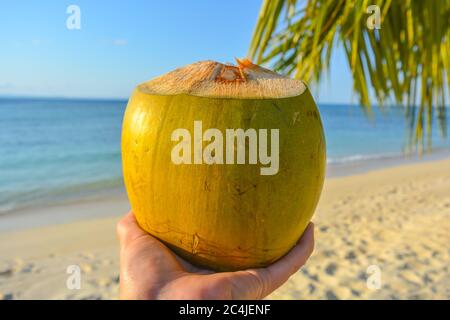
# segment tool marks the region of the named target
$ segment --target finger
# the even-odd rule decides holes
[[[312,253],[314,248],[314,225],[311,221],[307,227],[305,231],[297,244],[293,247],[289,253],[271,265],[267,267],[268,271],[270,274],[274,282],[282,284],[293,274],[298,271],[298,269],[304,265]]]
[[[121,219],[117,224],[117,234],[119,241],[121,245],[128,243],[139,237],[148,234],[142,229],[141,229],[132,211],[131,211]]]
[[[254,296],[253,299],[262,299],[279,287],[288,280],[290,276],[296,272],[302,266],[303,266],[312,253],[314,246],[314,227],[313,223],[310,223],[298,243],[293,247],[289,253],[271,265],[265,268],[253,269],[244,272],[251,278],[247,280],[253,284],[247,287],[254,292],[248,292],[247,296]]]
[[[158,239],[154,237],[141,228],[138,223],[133,213],[131,211],[126,215],[118,222],[117,227],[117,234],[119,239],[120,245],[122,249],[127,245],[131,243],[135,240],[139,238],[145,237],[148,245],[153,245],[153,250],[161,250],[168,253],[172,257],[176,259],[180,265],[182,269],[192,273],[204,274],[213,273],[201,269],[194,266],[183,259],[177,255],[172,251],[163,243]]]

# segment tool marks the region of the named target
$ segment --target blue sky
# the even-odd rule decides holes
[[[127,98],[135,85],[180,66],[201,60],[210,59],[222,62],[232,62],[234,57],[245,57],[262,0],[243,0],[220,1],[203,0],[181,1],[120,1],[106,0],[87,1],[81,0],[65,1],[42,0],[38,1],[9,0],[0,2],[0,96],[41,96],[107,98]],[[351,80],[343,53],[339,52],[333,55],[329,81],[324,80],[317,86],[310,86],[318,102],[347,103],[352,101]],[[81,13],[81,30],[70,30],[66,27],[67,7],[72,4],[79,6]]]

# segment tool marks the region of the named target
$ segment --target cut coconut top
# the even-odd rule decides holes
[[[296,96],[300,95],[305,91],[306,87],[302,81],[289,78],[278,74],[272,71],[254,64],[250,60],[246,59],[242,60],[236,58],[237,66],[230,65],[212,61],[202,61],[179,68],[142,84],[137,87],[146,94],[166,95],[187,94],[205,97],[228,98],[252,98],[256,99],[269,98],[282,98]]]

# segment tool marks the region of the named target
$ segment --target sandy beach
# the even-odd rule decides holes
[[[316,226],[316,248],[309,262],[282,287],[267,298],[274,299],[450,299],[450,159],[430,162],[404,165],[344,177],[328,178],[314,219]],[[116,299],[118,295],[118,251],[114,225],[128,208],[128,200],[123,196],[36,210],[42,212],[16,212],[14,219],[8,216],[0,217],[0,280],[0,299]],[[71,290],[66,287],[67,269],[71,265],[78,265],[81,270],[81,290]],[[374,268],[380,271],[380,289],[367,284],[367,279],[371,277]],[[77,217],[69,222],[57,219],[57,215]],[[20,230],[10,231],[16,224],[21,226]]]

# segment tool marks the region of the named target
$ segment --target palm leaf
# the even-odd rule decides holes
[[[447,135],[446,112],[450,91],[450,0],[411,0],[399,1],[385,0],[310,0],[306,1],[288,0],[264,0],[250,46],[249,56],[259,63],[270,64],[277,71],[300,78],[305,81],[319,81],[329,65],[333,49],[339,44],[345,50],[353,80],[354,90],[361,104],[370,115],[371,101],[370,97],[374,96],[380,108],[387,103],[404,106],[409,123],[409,145],[418,147],[420,152],[424,147],[426,139],[427,150],[431,145],[433,120],[435,116],[442,135]],[[381,13],[381,29],[369,29],[366,22],[370,14],[365,11],[370,4],[378,5]]]

